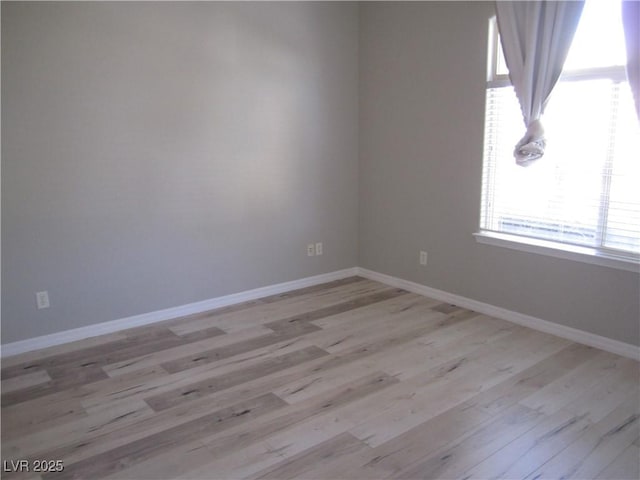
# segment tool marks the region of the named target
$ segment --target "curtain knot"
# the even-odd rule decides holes
[[[546,143],[544,136],[544,130],[541,123],[538,119],[530,121],[525,135],[517,144],[514,151],[514,156],[518,165],[523,166],[529,166],[536,160],[542,157],[544,154]]]

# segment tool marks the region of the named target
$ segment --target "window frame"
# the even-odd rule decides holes
[[[603,246],[597,247],[581,246],[563,242],[495,231],[482,228],[482,213],[487,207],[483,202],[485,195],[484,190],[481,194],[478,224],[478,231],[472,235],[478,243],[496,246],[532,253],[587,263],[640,273],[640,254],[612,249]],[[499,35],[496,17],[490,19],[488,31],[489,35],[487,49],[488,54],[486,91],[493,88],[506,88],[512,86],[508,74],[498,74],[498,60],[501,53]],[[619,83],[627,81],[625,66],[607,67],[578,70],[564,71],[557,82],[581,81],[585,80],[606,78],[615,83]],[[483,153],[483,175],[485,166]],[[485,113],[487,107],[485,103]]]

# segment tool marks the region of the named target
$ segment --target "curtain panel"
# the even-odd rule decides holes
[[[554,87],[560,75],[583,9],[584,1],[560,1],[556,2],[536,1],[497,1],[496,5],[497,19],[502,46],[511,81],[520,104],[526,129],[525,135],[517,144],[514,151],[514,156],[518,165],[527,166],[544,155],[545,146],[544,131],[540,119]]]
[[[640,2],[635,1],[626,0],[622,2],[622,15],[627,55],[627,75],[634,98],[637,115],[640,121]]]

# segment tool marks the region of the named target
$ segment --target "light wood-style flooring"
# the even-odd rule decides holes
[[[638,479],[640,475],[640,407],[638,362],[361,278],[354,277],[154,325],[111,334],[2,360],[2,442],[3,478],[167,479],[296,478],[333,479],[415,478],[450,479],[546,479],[575,478]],[[33,472],[39,460],[63,461],[63,472]],[[15,472],[19,460],[26,460],[29,472]]]

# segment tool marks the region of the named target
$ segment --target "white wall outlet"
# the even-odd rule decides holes
[[[420,251],[419,258],[419,264],[423,266],[426,266],[427,264],[427,252],[425,251]]]
[[[317,242],[315,245],[315,254],[318,256],[323,254],[323,246],[322,242]]]
[[[36,292],[36,299],[37,307],[38,309],[42,309],[49,308],[50,306],[48,291],[42,291],[40,292]]]
[[[312,243],[307,245],[307,256],[314,256],[315,254],[315,245]]]

